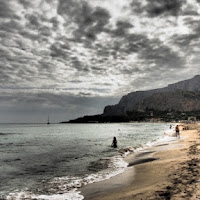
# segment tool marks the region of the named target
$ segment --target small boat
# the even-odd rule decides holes
[[[48,118],[47,124],[49,125],[50,124],[49,119],[49,115]]]

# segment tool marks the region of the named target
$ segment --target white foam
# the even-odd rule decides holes
[[[175,137],[176,135],[175,131],[171,129],[169,130],[167,130],[163,133],[168,136]]]
[[[171,135],[164,135],[164,136],[159,138],[156,140],[148,142],[144,145],[143,144],[142,149],[146,149],[154,146],[168,143],[175,142],[176,140],[175,136],[173,134]]]
[[[7,200],[30,200],[34,199],[41,200],[81,200],[85,198],[79,193],[78,188],[79,188],[90,183],[93,183],[108,179],[118,174],[122,173],[127,169],[128,163],[127,163],[123,160],[122,156],[119,155],[111,158],[104,158],[107,159],[111,159],[111,161],[109,164],[108,168],[101,171],[100,172],[91,174],[84,177],[57,177],[55,178],[45,186],[45,194],[39,195],[33,194],[29,192],[21,191],[22,192],[11,193],[7,196]]]
[[[41,200],[83,200],[84,198],[83,196],[79,194],[81,192],[78,192],[75,190],[69,193],[61,194],[45,195],[35,195],[28,192],[11,193],[8,195],[6,199],[9,200],[30,200],[34,199]]]
[[[120,150],[120,152],[124,153],[124,156],[126,156],[131,153],[134,152],[140,152],[157,145],[162,145],[160,144],[175,142],[176,140],[175,136],[176,138],[175,131],[172,129],[169,129],[165,130],[163,135],[159,138],[151,141],[149,141],[146,143],[137,147],[128,147],[123,150]]]

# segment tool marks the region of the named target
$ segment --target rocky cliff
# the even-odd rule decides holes
[[[143,112],[147,110],[151,110],[172,111],[186,111],[200,110],[200,74],[191,79],[172,84],[168,85],[167,87],[153,90],[132,92],[125,96],[123,96],[118,104],[111,106],[106,106],[104,110],[103,116],[119,116],[124,115],[128,112],[136,111]]]

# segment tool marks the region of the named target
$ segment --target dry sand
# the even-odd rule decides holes
[[[161,145],[149,149],[148,152],[140,154],[135,157],[128,157],[127,160],[133,167],[128,170],[124,173],[105,181],[89,185],[83,188],[80,192],[85,196],[85,200],[157,200],[161,199],[170,200],[175,200],[190,199],[195,200],[200,199],[200,176],[199,178],[200,170],[200,124],[189,125],[189,130],[185,130],[181,131],[181,138],[174,143]],[[184,125],[183,123],[181,130]]]

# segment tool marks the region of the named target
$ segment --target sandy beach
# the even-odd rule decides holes
[[[81,192],[84,196],[86,200],[132,200],[130,199],[139,200],[150,200],[169,199],[174,200],[191,199],[193,200],[200,199],[200,179],[199,175],[200,171],[200,161],[199,157],[200,153],[200,124],[183,124],[180,126],[181,134],[181,138],[177,139],[173,142],[155,146],[143,152],[133,155],[128,156],[126,160],[129,164],[130,168],[125,172],[108,180],[88,185],[82,188]],[[189,126],[189,130],[182,130],[184,126]]]

